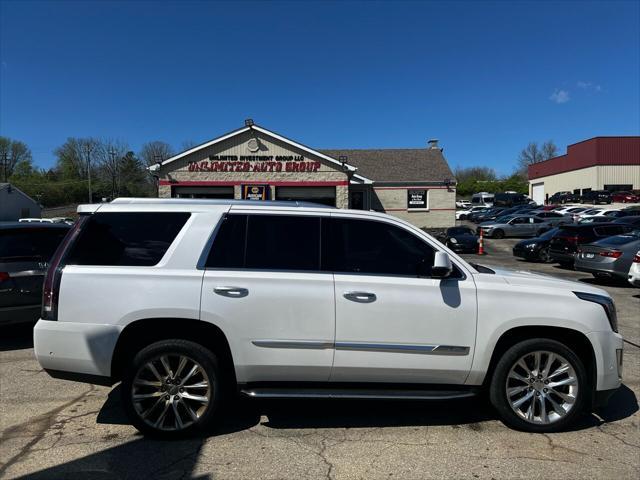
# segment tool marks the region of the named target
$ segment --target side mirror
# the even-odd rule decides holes
[[[446,252],[437,251],[435,254],[434,261],[431,271],[431,276],[434,278],[445,278],[449,276],[452,272],[453,268],[450,258]]]

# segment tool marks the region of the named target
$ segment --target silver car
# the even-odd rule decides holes
[[[538,236],[552,228],[551,224],[540,217],[533,215],[521,215],[516,214],[503,216],[491,221],[481,223],[476,230],[479,235],[481,230],[483,235],[493,238],[516,237],[533,237]]]
[[[541,212],[536,212],[531,214],[547,223],[552,227],[555,227],[562,224],[569,224],[574,222],[573,216],[569,215],[551,211],[543,211]]]
[[[576,256],[574,265],[576,270],[590,273],[597,278],[611,278],[623,280],[627,280],[629,271],[635,255],[640,248],[640,230],[634,230],[626,234],[612,236],[593,243],[581,246],[579,252]]]

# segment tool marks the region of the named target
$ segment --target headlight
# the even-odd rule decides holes
[[[450,238],[449,241],[454,244],[457,244],[458,243],[456,239],[454,238]]]
[[[536,248],[537,245],[532,243],[533,244],[529,244],[525,245],[525,248],[532,250]]]
[[[592,302],[601,305],[605,311],[612,329],[614,332],[618,332],[617,318],[617,314],[614,302],[611,298],[606,296],[595,294],[583,292],[576,292],[572,292],[579,298],[583,300]]]

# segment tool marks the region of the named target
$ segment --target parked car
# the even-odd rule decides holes
[[[486,390],[502,421],[519,429],[537,432],[557,431],[573,424],[583,413],[603,404],[621,384],[623,338],[618,334],[614,302],[606,291],[593,286],[525,272],[512,272],[472,266],[422,230],[395,217],[375,212],[352,211],[288,202],[259,202],[226,200],[116,199],[113,203],[79,206],[80,217],[52,260],[44,284],[42,317],[34,328],[34,353],[44,369],[55,377],[108,385],[120,382],[121,404],[132,422],[143,433],[170,438],[200,431],[221,418],[217,409],[222,397],[238,393],[251,398],[327,398],[450,399],[474,396]]]
[[[530,200],[526,195],[518,193],[496,193],[494,196],[493,206],[510,207],[529,204]]]
[[[459,253],[476,253],[478,250],[478,237],[472,229],[468,227],[460,226],[462,227],[451,227],[446,230],[445,236],[443,239],[443,243],[453,251]]]
[[[580,196],[569,191],[563,191],[561,192],[557,192],[548,198],[548,203],[557,204],[563,204],[571,202],[577,202],[580,200]]]
[[[628,275],[628,280],[632,285],[636,287],[640,287],[640,250],[635,255],[632,262]]]
[[[479,225],[476,232],[480,235],[480,230],[482,230],[483,235],[494,238],[515,237],[534,237],[539,235],[552,228],[550,224],[539,218],[529,215],[507,215],[496,219],[492,221],[484,222]]]
[[[633,216],[632,212],[628,212],[623,209],[624,210],[606,210],[603,214],[603,216],[609,217],[611,221],[613,221],[617,218],[619,218],[627,216]]]
[[[456,220],[463,220],[467,219],[470,214],[479,211],[488,209],[488,207],[481,207],[475,206],[465,210],[459,210],[455,212]]]
[[[592,190],[582,194],[580,198],[580,203],[593,203],[594,205],[602,203],[611,204],[613,200],[610,192],[606,190]]]
[[[586,207],[582,207],[575,205],[566,205],[564,206],[557,207],[552,210],[553,211],[559,213],[565,214],[569,213],[569,210],[576,209],[581,209],[581,211],[583,211],[587,209]]]
[[[604,223],[610,223],[612,222],[612,218],[602,215],[598,215],[594,216],[590,216],[580,217],[577,223],[578,224]]]
[[[456,200],[455,205],[456,203],[456,208],[465,209],[470,208],[472,205],[470,201],[468,200]]]
[[[0,325],[37,321],[40,315],[42,294],[42,284],[47,264],[59,244],[69,230],[69,226],[62,224],[31,222],[0,222]]]
[[[618,224],[627,225],[631,226],[636,227],[640,226],[640,215],[636,216],[626,216],[615,219],[613,223]]]
[[[612,193],[611,197],[614,202],[623,203],[636,203],[640,202],[640,196],[630,191],[622,191],[618,192]]]
[[[480,223],[486,221],[492,220],[502,215],[503,212],[508,210],[502,207],[493,207],[487,210],[472,213],[466,218],[470,221],[476,223]]]
[[[545,263],[550,261],[549,248],[549,244],[551,239],[559,229],[557,228],[553,228],[539,236],[531,239],[526,239],[519,242],[513,247],[513,255],[529,261],[539,261]]]
[[[636,253],[640,248],[640,230],[636,230],[622,235],[617,235],[584,245],[580,248],[574,264],[576,270],[590,273],[597,278],[612,278],[626,281],[628,278],[628,273]]]
[[[576,255],[580,246],[586,244],[608,237],[625,233],[631,230],[629,226],[611,223],[594,223],[588,224],[561,225],[550,241],[549,250],[550,256],[552,260],[559,263],[564,266],[573,266]]]
[[[551,227],[555,227],[561,224],[566,224],[573,223],[573,219],[570,215],[565,215],[555,212],[547,212],[543,211],[538,213],[531,213],[537,218],[541,219]]]

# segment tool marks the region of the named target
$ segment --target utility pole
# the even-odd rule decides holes
[[[155,175],[154,175],[156,191],[156,197],[159,197],[159,186],[160,179],[159,172]],[[161,165],[163,160],[162,156],[158,154],[154,155],[154,157],[156,164],[157,165]]]
[[[7,178],[7,176],[8,158],[8,154],[5,152],[3,155],[3,171],[4,169],[3,175],[4,181],[6,184],[8,176]]]
[[[111,158],[111,164],[113,169],[112,176],[112,199],[116,197],[117,191],[116,193],[118,181],[117,182],[118,172],[118,168],[117,161],[115,161],[116,151],[112,149],[108,152]]]
[[[88,183],[89,203],[92,203],[92,196],[91,175],[91,164],[90,159],[91,147],[90,143],[87,143],[86,147],[87,155],[87,167]]]

